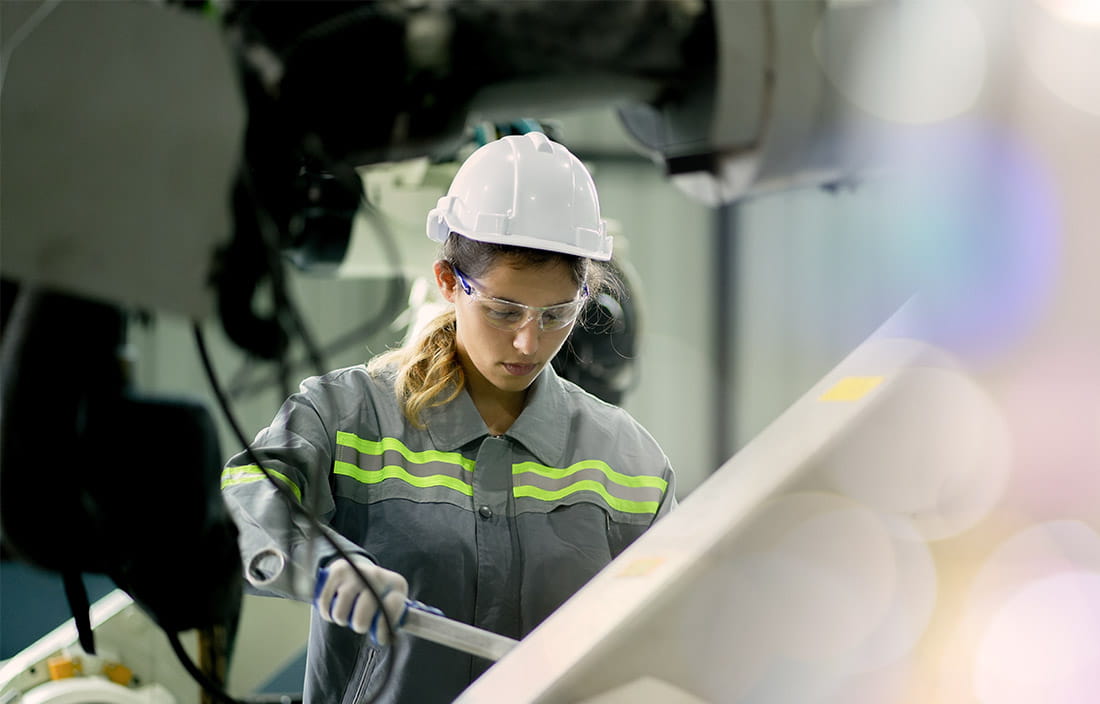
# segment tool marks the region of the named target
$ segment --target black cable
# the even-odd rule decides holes
[[[381,596],[348,554],[323,528],[318,519],[300,503],[289,488],[277,479],[273,475],[259,460],[243,433],[231,408],[211,362],[200,325],[196,322],[192,325],[197,347],[208,379],[220,407],[235,436],[244,448],[250,462],[256,465],[279,494],[285,498],[294,511],[300,512],[307,520],[316,533],[323,537],[341,558],[347,561],[362,583],[370,591],[376,602],[386,625],[391,635],[391,648],[396,646],[397,630],[393,621],[384,608]],[[386,665],[384,676],[373,697],[363,704],[369,704],[374,701],[392,679],[396,657],[385,657]],[[239,704],[231,700],[227,700],[233,704]]]
[[[91,655],[96,655],[94,634],[90,621],[90,606],[88,594],[80,572],[66,570],[61,573],[65,593],[78,634],[78,640],[83,651]]]
[[[306,357],[312,364],[315,370],[319,373],[327,371],[326,355],[322,349],[317,343],[312,333],[301,314],[299,307],[293,302],[288,299],[285,303],[287,310],[287,315],[297,331],[305,349]]]
[[[361,201],[361,209],[374,225],[373,229],[385,252],[388,264],[392,272],[384,303],[378,312],[363,324],[339,336],[320,350],[320,357],[325,358],[337,355],[360,340],[372,337],[397,317],[408,296],[406,280],[402,272],[401,254],[394,234],[375,205],[364,197]],[[279,381],[279,374],[269,374],[254,381],[240,381],[252,367],[248,363],[236,375],[238,381],[230,384],[229,395],[236,400],[263,392]],[[286,362],[284,373],[304,370],[314,359],[311,355],[295,361]],[[318,372],[327,371],[319,368]]]
[[[188,655],[182,645],[178,633],[165,631],[169,642],[178,659],[189,674],[202,688],[206,692],[223,704],[243,704],[229,695],[225,690],[198,667],[194,663]]]
[[[407,297],[405,279],[399,275],[390,279],[385,301],[380,311],[373,317],[361,325],[342,334],[322,348],[321,353],[326,358],[338,355],[348,348],[362,340],[369,339],[378,333],[384,325],[394,320],[401,311],[401,306]],[[270,372],[254,380],[248,379],[257,360],[249,360],[236,374],[236,381],[230,385],[229,393],[232,398],[238,400],[252,396],[267,390],[280,381],[280,376],[289,372],[301,372],[311,367],[312,361],[309,356],[285,363],[285,367],[276,372]]]
[[[255,464],[267,480],[294,510],[304,516],[312,529],[331,545],[336,554],[345,559],[374,598],[392,637],[396,640],[397,630],[383,606],[381,597],[352,559],[323,528],[311,511],[299,502],[288,487],[276,479],[259,460],[238,424],[226,394],[218,379],[207,351],[203,333],[198,323],[193,323],[194,335],[207,376],[224,416],[251,463]],[[308,362],[321,363],[322,358],[289,295],[279,245],[271,239],[279,231],[262,207],[258,213],[258,225],[272,288],[275,317],[285,331],[292,326],[297,328],[307,349]],[[361,194],[359,200],[360,207],[372,220],[395,274],[385,303],[377,315],[355,333],[356,338],[364,331],[372,332],[393,319],[405,294],[401,270],[400,253],[392,234],[377,209]],[[350,180],[360,178],[356,169],[329,158],[318,140],[304,140],[303,145],[311,156],[337,176]],[[289,396],[289,378],[295,366],[286,358],[285,350],[279,361],[277,378],[283,385],[284,396]],[[386,672],[376,692],[381,693],[392,679],[395,657],[386,657]],[[255,192],[251,176],[246,167],[244,175],[245,186]]]
[[[286,330],[294,329],[306,352],[306,358],[300,364],[311,364],[317,373],[322,373],[327,369],[323,353],[301,315],[297,306],[291,299],[287,289],[285,277],[281,271],[279,276],[272,279],[272,295],[275,308],[281,320],[282,327]],[[294,370],[286,354],[278,358],[278,375],[285,397],[293,381],[292,377]],[[281,262],[272,262],[271,266],[281,266]]]

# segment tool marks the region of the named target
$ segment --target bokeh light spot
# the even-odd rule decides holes
[[[842,13],[833,14],[815,33],[814,48],[823,71],[835,87],[858,107],[879,118],[902,124],[924,124],[950,119],[970,109],[980,95],[987,71],[987,43],[982,26],[971,7],[953,0],[902,0],[869,7],[865,12],[848,16]],[[847,21],[861,23],[860,28],[836,26]]]
[[[1100,693],[1100,573],[1070,572],[1056,575],[1027,584],[1007,600],[993,618],[979,646],[974,673],[974,693],[982,704],[1032,704],[1036,702],[1056,702],[1060,704],[1092,704]]]

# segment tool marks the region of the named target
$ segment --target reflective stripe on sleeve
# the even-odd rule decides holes
[[[265,481],[266,477],[263,470],[258,465],[245,465],[243,466],[225,468],[222,473],[220,486],[223,491],[227,487],[261,481]],[[301,489],[285,475],[274,470],[268,469],[272,476],[278,479],[288,486],[300,503],[302,499]]]

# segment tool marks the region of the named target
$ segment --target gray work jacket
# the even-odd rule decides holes
[[[674,476],[666,456],[648,432],[624,410],[604,402],[561,377],[548,365],[534,383],[525,409],[505,435],[492,437],[465,390],[447,404],[424,411],[425,430],[407,422],[395,398],[392,372],[370,375],[362,364],[305,380],[251,445],[257,459],[291,491],[280,493],[243,452],[230,459],[223,473],[222,491],[240,530],[240,548],[252,591],[308,601],[317,568],[336,551],[288,507],[286,496],[313,510],[344,550],[363,554],[408,579],[411,597],[443,610],[446,616],[517,639],[527,634],[675,504]],[[321,620],[314,611],[310,628],[305,689],[306,702],[360,702],[385,686],[377,702],[449,703],[492,663],[413,637],[399,637],[392,648],[374,648],[366,637]],[[396,664],[391,682],[382,683],[390,658]]]

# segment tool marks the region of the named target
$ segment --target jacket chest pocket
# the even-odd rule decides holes
[[[612,557],[608,536],[608,514],[598,504],[580,501],[567,505],[561,505],[546,513],[526,513],[517,517],[523,553],[525,593],[524,602],[540,622],[609,563]]]

